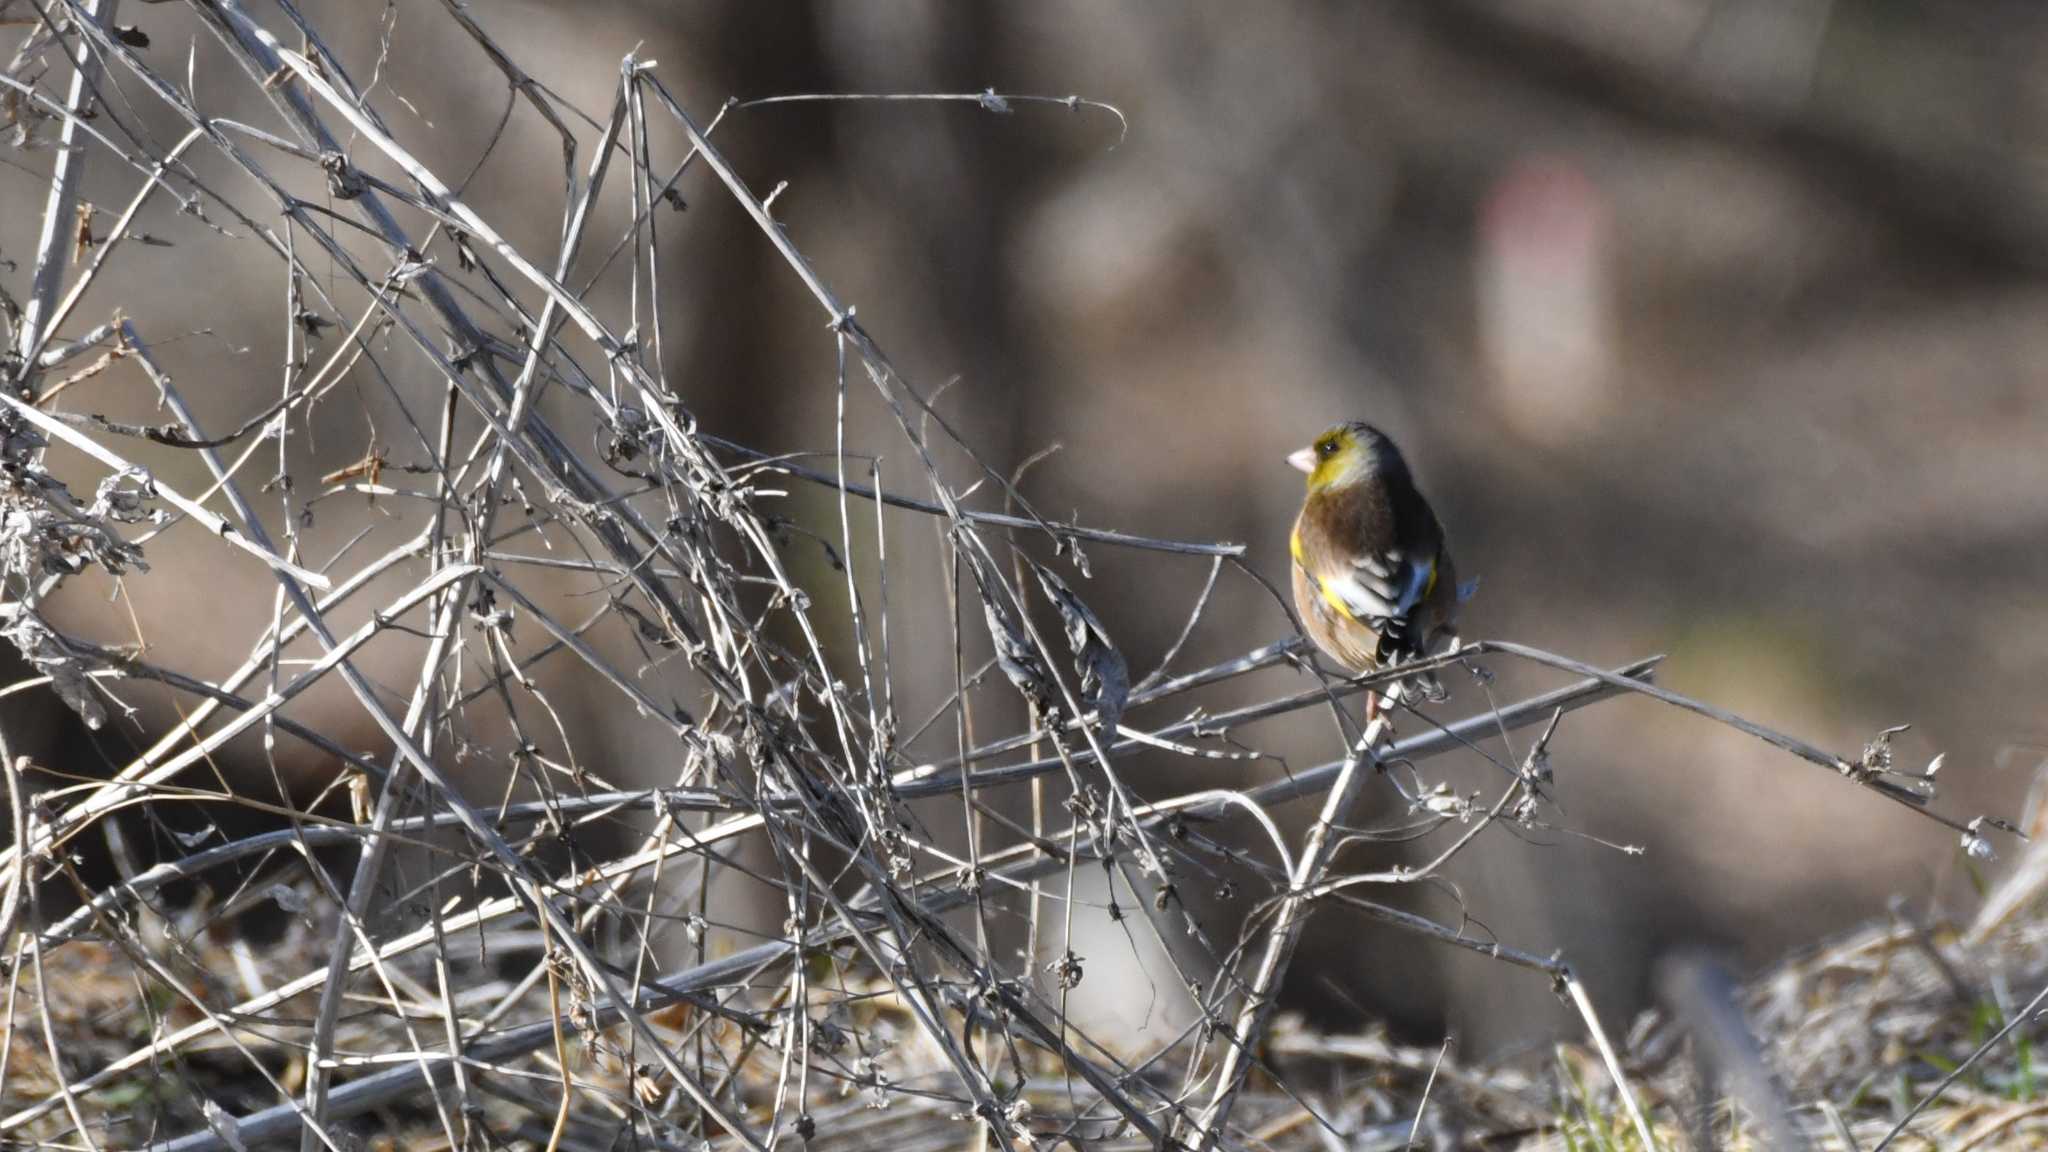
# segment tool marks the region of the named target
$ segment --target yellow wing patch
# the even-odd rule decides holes
[[[1297,526],[1290,536],[1290,553],[1294,561],[1315,584],[1326,604],[1341,618],[1347,621],[1355,622],[1355,617],[1339,595],[1324,581],[1313,572],[1308,570],[1305,560],[1305,554]]]
[[[1356,618],[1340,596],[1325,582],[1311,574],[1311,578],[1316,580],[1318,588],[1326,602],[1338,616],[1349,622],[1356,622]]]

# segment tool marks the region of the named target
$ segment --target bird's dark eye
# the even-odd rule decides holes
[[[1318,446],[1318,451],[1321,456],[1326,457],[1330,457],[1335,455],[1338,449],[1338,443],[1333,439],[1321,442]]]

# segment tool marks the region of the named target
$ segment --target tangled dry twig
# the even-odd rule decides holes
[[[1294,1113],[1284,1082],[1257,1083],[1233,1110],[1271,1032],[1270,1005],[1302,921],[1328,901],[1549,976],[1573,995],[1632,1110],[1620,1062],[1565,964],[1359,898],[1357,889],[1428,876],[1334,872],[1335,837],[1373,767],[1396,779],[1433,755],[1502,741],[1509,786],[1491,809],[1418,785],[1402,834],[1455,833],[1444,859],[1491,826],[1530,818],[1547,738],[1516,755],[1511,733],[1624,691],[1696,710],[1934,814],[1873,770],[1646,684],[1650,661],[1607,672],[1513,644],[1472,644],[1437,666],[1530,659],[1582,678],[1559,690],[1381,745],[1377,726],[1343,759],[1257,787],[1144,800],[1120,770],[1138,750],[1195,758],[1241,757],[1239,732],[1270,718],[1341,704],[1378,684],[1331,682],[1212,714],[1203,694],[1301,660],[1292,638],[1198,670],[1136,677],[1078,578],[1094,545],[1214,565],[1180,640],[1199,628],[1219,573],[1259,582],[1236,545],[1169,540],[1049,520],[982,459],[855,318],[713,142],[732,105],[700,125],[643,60],[625,59],[608,116],[586,116],[534,79],[454,0],[445,14],[506,83],[506,115],[526,106],[563,141],[560,247],[534,257],[389,124],[351,66],[292,5],[193,0],[189,9],[270,127],[210,113],[112,23],[112,0],[15,0],[33,16],[4,82],[19,143],[55,129],[58,154],[28,303],[13,315],[0,422],[10,636],[65,702],[97,726],[125,684],[156,683],[180,699],[180,719],[106,779],[35,802],[9,759],[16,833],[6,856],[10,1019],[38,1026],[43,1052],[13,1031],[0,1058],[0,1136],[15,1142],[100,1142],[194,1152],[286,1140],[339,1149],[380,1110],[455,1147],[739,1144],[754,1149],[827,1133],[861,1144],[985,1140],[1010,1148],[1095,1140],[1273,1142]],[[820,470],[703,435],[662,357],[658,214],[698,166],[741,208],[820,307],[837,361],[837,444]],[[59,336],[148,205],[168,199],[206,241],[265,250],[285,273],[283,387],[219,427],[188,403],[153,349],[163,338],[140,300],[81,335]],[[193,541],[274,576],[278,599],[225,677],[181,666],[176,646],[126,651],[70,634],[46,608],[65,579],[139,571],[152,549]],[[237,838],[207,836],[108,885],[87,883],[66,849],[126,809],[190,795],[188,768],[283,738],[327,754],[357,792],[349,817],[280,795],[233,794],[286,826]],[[964,717],[1002,683],[963,667],[925,723],[905,732],[895,691],[885,508],[941,524],[956,603],[939,646],[979,647],[1031,705],[1030,729],[974,744]],[[1141,1052],[1092,1034],[1068,1010],[1091,962],[1076,950],[1072,916],[1089,903],[1151,937],[1189,994],[1194,1024]],[[306,494],[291,483],[316,402],[358,371],[389,382],[404,426]],[[583,757],[542,676],[564,662],[669,739],[662,783]],[[50,373],[91,353],[136,364],[173,421],[154,429],[65,410],[80,379]],[[845,406],[872,392],[917,460],[926,499],[851,480]],[[80,166],[90,161],[137,175],[133,198],[63,294]],[[1188,878],[1226,871],[1269,886],[1272,909],[1226,943],[1182,899]],[[323,564],[307,559],[314,507],[355,494],[385,513]],[[302,719],[294,703],[334,680],[377,729],[378,754]],[[1003,789],[1047,778],[1065,781],[1069,825],[1021,830],[1002,816]],[[750,944],[707,893],[735,877],[783,912],[782,932]],[[186,493],[112,443],[196,456],[207,488]],[[1271,809],[1311,794],[1329,797],[1307,845],[1291,850]],[[91,501],[75,498],[48,460],[59,443],[106,469]],[[263,966],[227,924],[261,906],[286,924]],[[624,200],[626,224],[596,278],[576,286],[606,204]],[[1272,846],[1270,857],[1225,849],[1204,827],[1248,813]],[[412,641],[414,677],[394,688],[363,671],[369,651]],[[794,532],[823,544],[838,575],[807,580],[789,560]],[[225,906],[178,905],[166,892],[218,874]],[[827,492],[833,514],[809,523],[776,484]],[[1042,945],[1013,964],[991,942],[1005,920]],[[36,904],[53,880],[74,888],[76,911],[43,917]],[[936,96],[1004,114],[1033,101],[990,93]],[[450,769],[484,762],[505,782],[494,800]],[[183,126],[175,145],[161,146],[129,101]],[[1036,589],[1003,577],[1005,549],[1025,550]],[[587,452],[561,427],[565,408],[597,430]],[[681,135],[681,157],[657,159],[656,122]],[[957,828],[913,802],[956,796]],[[1000,492],[1012,513],[969,507],[975,487]],[[1041,607],[1064,625],[1064,651],[1039,632]],[[607,272],[626,286],[623,312],[596,289]],[[252,485],[252,461],[273,446],[276,473]],[[565,616],[578,595],[601,605],[580,623]],[[1238,973],[1264,931],[1263,963]]]

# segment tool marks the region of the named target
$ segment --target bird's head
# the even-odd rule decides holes
[[[1307,474],[1307,488],[1310,493],[1341,487],[1368,478],[1379,464],[1382,454],[1390,446],[1383,433],[1363,422],[1353,421],[1332,426],[1308,446],[1291,454],[1287,460],[1293,467]]]

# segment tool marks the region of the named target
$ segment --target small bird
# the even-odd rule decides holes
[[[1439,639],[1450,638],[1460,600],[1470,591],[1460,589],[1436,514],[1418,489],[1402,453],[1383,432],[1364,421],[1352,421],[1329,428],[1309,446],[1289,455],[1289,463],[1307,475],[1306,497],[1291,536],[1294,602],[1309,636],[1330,657],[1356,674],[1373,671],[1428,652]],[[1442,696],[1441,686],[1430,680],[1423,685],[1433,699]],[[1377,712],[1369,699],[1368,717]]]

